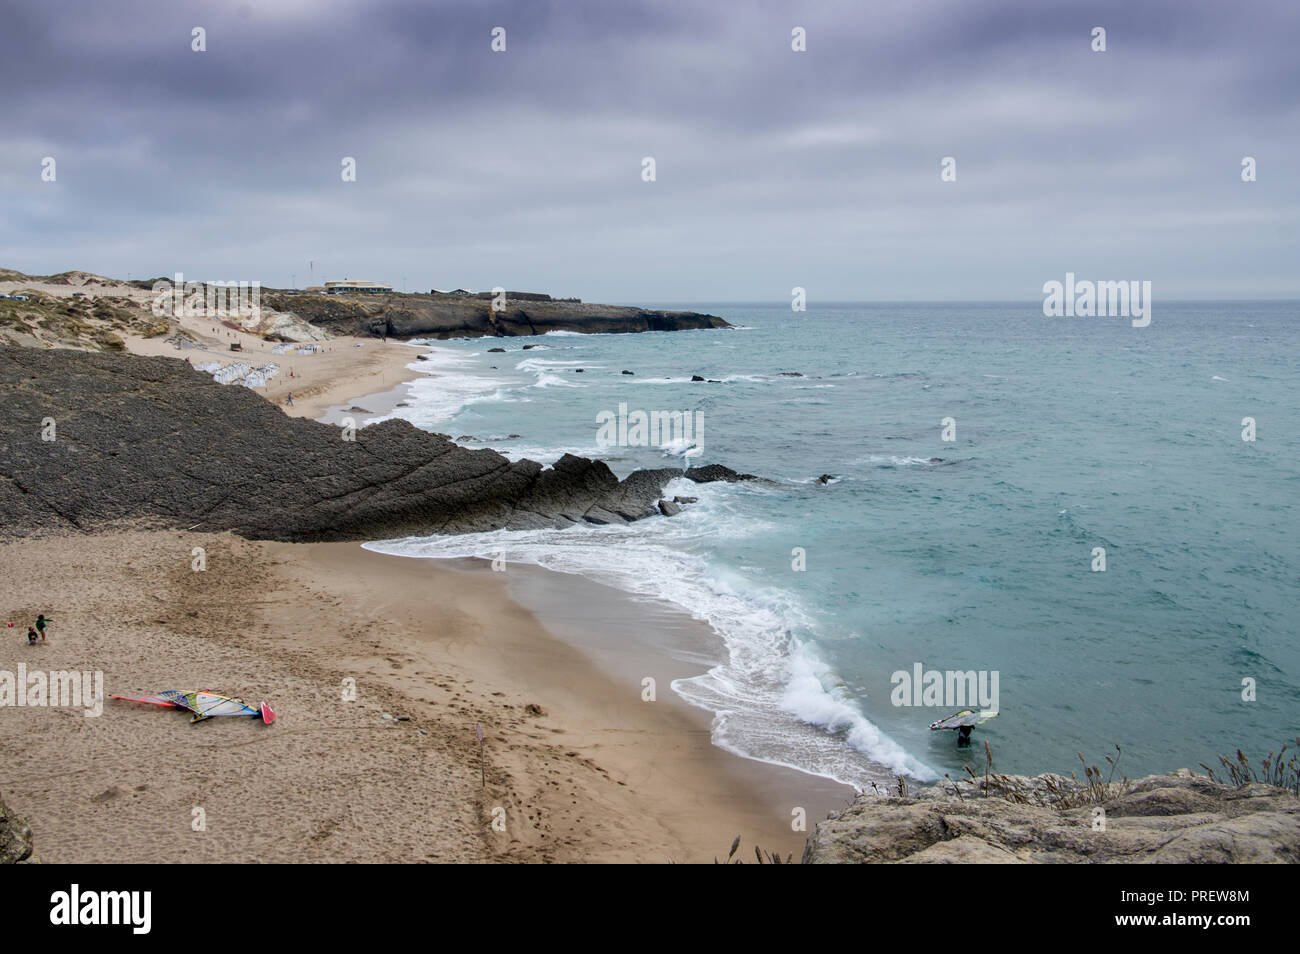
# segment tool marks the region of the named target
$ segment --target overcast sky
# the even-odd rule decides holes
[[[1081,278],[1151,280],[1157,298],[1300,297],[1300,4],[1294,0],[1055,2],[1041,0],[858,0],[834,3],[634,0],[157,2],[10,0],[0,43],[0,265],[39,274],[75,268],[134,278],[182,272],[190,279],[259,280],[268,286],[357,277],[413,289],[504,286],[620,303],[789,299],[793,286],[805,286],[810,299],[1041,299],[1042,284],[1072,271]],[[956,158],[956,182],[940,181],[941,159]],[[1241,181],[1244,156],[1256,158],[1257,182]],[[357,182],[341,181],[342,159],[355,157]],[[793,28],[806,29],[806,53],[791,50]],[[194,27],[206,29],[206,53],[191,50]],[[506,28],[506,52],[493,52],[491,31]],[[1092,51],[1095,26],[1106,28],[1106,53]],[[56,159],[56,181],[41,181],[45,156]],[[656,160],[656,182],[641,179],[645,156]]]

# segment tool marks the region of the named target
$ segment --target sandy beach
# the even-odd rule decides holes
[[[258,365],[274,360],[281,370],[262,387],[253,389],[281,407],[288,416],[320,419],[333,406],[346,407],[367,396],[386,391],[416,378],[419,373],[408,369],[422,349],[400,341],[337,336],[319,344],[323,350],[308,353],[272,354],[273,344],[253,335],[202,318],[182,317],[179,326],[208,348],[180,350],[160,337],[123,336],[128,350],[135,354],[189,359],[193,363],[216,361],[224,365],[240,360]],[[231,343],[238,343],[242,349],[236,353],[228,350]]]
[[[0,670],[101,670],[105,694],[139,695],[170,687],[205,688],[276,706],[275,725],[238,717],[191,725],[183,713],[109,699],[97,718],[69,708],[13,708],[0,723],[4,799],[31,822],[42,862],[306,861],[705,862],[725,853],[735,835],[751,855],[755,844],[799,858],[805,834],[791,830],[792,807],[803,807],[812,823],[849,794],[798,773],[736,758],[710,744],[706,716],[670,699],[642,702],[639,683],[612,677],[509,598],[502,575],[470,563],[414,560],[369,553],[356,544],[266,544],[231,536],[125,530],[92,536],[51,537],[0,546],[0,571],[10,586],[6,620],[20,625],[40,611],[54,618],[49,641],[29,648],[16,625],[0,651]],[[481,783],[475,725],[485,732],[486,788]],[[192,570],[194,547],[204,548],[206,570]],[[355,680],[356,701],[342,698],[348,679]],[[492,829],[494,809],[505,831]]]
[[[273,705],[280,716],[273,726],[240,717],[191,725],[182,713],[110,699],[96,718],[68,708],[13,708],[0,723],[0,794],[34,827],[38,857],[46,862],[329,861],[705,862],[724,855],[737,834],[752,861],[754,845],[798,859],[807,833],[791,824],[801,813],[809,828],[853,794],[848,787],[735,756],[711,744],[710,714],[684,704],[669,688],[672,679],[701,671],[673,661],[660,645],[674,639],[717,649],[711,630],[683,614],[645,606],[591,582],[522,565],[494,573],[485,562],[420,560],[375,554],[355,543],[293,544],[248,541],[236,536],[126,528],[91,535],[51,536],[0,545],[0,568],[9,593],[0,670],[102,672],[104,694],[143,695],[166,688],[203,688]],[[205,347],[180,349],[163,337],[125,337],[130,353],[203,361],[275,361],[282,371],[256,392],[292,416],[331,420],[356,408],[380,415],[401,400],[419,349],[401,342],[332,337],[314,354],[271,355],[272,343],[206,319],[184,317],[179,326]],[[41,611],[54,618],[49,641],[29,648],[21,634]],[[646,674],[658,683],[654,702],[641,698]],[[484,732],[485,765],[480,765],[476,725]],[[205,569],[193,570],[195,547],[204,551]],[[515,599],[521,595],[550,625]],[[342,697],[355,680],[356,701]]]

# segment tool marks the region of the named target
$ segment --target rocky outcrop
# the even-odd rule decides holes
[[[122,521],[212,531],[231,530],[249,538],[294,541],[373,539],[405,535],[625,522],[659,514],[663,487],[682,470],[637,471],[620,482],[603,462],[567,455],[549,468],[528,460],[513,462],[489,449],[470,450],[396,419],[355,430],[354,441],[341,428],[287,416],[247,388],[225,387],[178,359],[0,347],[0,502],[4,534],[13,536],[59,528],[85,530]],[[710,467],[707,479],[726,479],[735,472]]]
[[[983,779],[931,787],[898,799],[863,793],[850,806],[817,825],[805,848],[804,863],[1300,863],[1300,798],[1288,790],[1258,783],[1235,788],[1183,770],[1101,790],[1057,776],[998,777],[1001,784],[985,795]]]
[[[623,333],[688,330],[731,327],[723,318],[702,313],[665,311],[557,300],[507,300],[505,309],[493,312],[490,300],[445,294],[350,296],[277,293],[264,290],[261,300],[264,307],[292,312],[316,326],[340,334],[395,337],[403,339],[496,336],[508,337],[541,335],[549,331],[570,331],[582,333]]]
[[[32,854],[32,832],[26,821],[8,809],[0,798],[0,864],[10,864],[26,861]]]
[[[698,483],[707,483],[719,481],[732,482],[754,480],[758,479],[755,475],[739,473],[722,465],[712,464],[703,466],[689,468],[683,473],[679,475]]]

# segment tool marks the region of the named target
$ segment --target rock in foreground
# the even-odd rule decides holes
[[[913,797],[887,798],[863,793],[847,808],[817,825],[805,848],[804,863],[1300,863],[1300,798],[1285,789],[1256,783],[1238,789],[1183,770],[1174,774],[1148,777],[1116,789],[1113,797],[1101,802],[1090,801],[1060,776],[1007,777],[1022,793],[1016,797],[981,792],[983,781],[958,783],[960,797],[949,784],[919,790]],[[1104,807],[1104,830],[1094,830],[1094,807]],[[1065,785],[1065,797],[1048,789]]]
[[[24,820],[9,810],[2,800],[0,800],[0,864],[9,864],[21,862],[28,859],[32,853],[32,832]]]

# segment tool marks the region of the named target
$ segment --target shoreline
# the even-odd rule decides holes
[[[804,808],[808,817],[818,820],[856,794],[854,787],[838,780],[733,751],[712,741],[713,711],[692,704],[671,688],[674,680],[699,676],[721,661],[726,650],[722,637],[708,624],[675,605],[636,599],[626,591],[583,577],[529,564],[510,564],[503,574],[510,597],[534,614],[550,633],[578,649],[601,670],[635,694],[641,693],[645,677],[654,678],[657,701],[677,709],[703,731],[729,771],[740,773],[787,818],[795,806]],[[473,560],[486,566],[488,561]]]
[[[311,418],[320,422],[340,426],[343,418],[353,409],[360,409],[366,416],[356,421],[359,426],[372,420],[392,413],[404,402],[417,378],[413,377],[388,390],[349,398],[343,403],[324,405],[324,402],[317,401],[317,409],[323,408],[320,414]]]
[[[511,563],[503,574],[490,571],[488,560],[469,558],[422,558],[390,555],[365,550],[375,556],[418,562],[427,559],[456,570],[486,573],[503,579],[509,597],[533,615],[552,637],[577,650],[610,679],[624,686],[631,698],[639,698],[641,676],[654,673],[658,698],[703,737],[719,763],[708,768],[742,777],[772,809],[780,808],[788,822],[792,808],[804,808],[808,829],[856,795],[854,787],[838,780],[745,755],[717,745],[712,740],[713,713],[689,703],[670,687],[673,680],[702,674],[709,667],[698,662],[683,662],[674,657],[682,642],[691,643],[696,655],[712,655],[722,648],[722,639],[708,623],[692,618],[684,609],[667,604],[648,604],[621,590],[584,577],[528,564]],[[361,407],[368,415],[356,423],[391,414],[408,395],[420,372],[390,390],[369,394],[329,408],[318,420],[337,425],[350,407]],[[616,620],[626,639],[614,642],[604,632]],[[649,646],[632,631],[645,632],[648,627],[656,632],[656,646]],[[800,855],[786,843],[784,851]]]
[[[456,861],[709,861],[724,856],[737,834],[749,858],[755,847],[798,859],[812,826],[853,797],[851,786],[734,753],[712,743],[712,713],[689,704],[671,689],[672,681],[707,669],[639,641],[609,642],[608,630],[627,627],[686,633],[708,653],[721,641],[709,626],[672,607],[648,607],[623,592],[577,576],[516,564],[504,575],[472,560],[430,561],[373,553],[354,543],[275,543],[171,531],[112,531],[27,541],[47,571],[26,581],[37,592],[43,579],[75,590],[83,581],[65,566],[94,551],[110,563],[93,600],[111,591],[130,617],[140,620],[159,596],[131,576],[130,564],[154,562],[162,551],[179,561],[168,570],[172,594],[202,633],[153,632],[165,645],[156,661],[133,634],[100,617],[94,624],[130,646],[128,661],[149,661],[152,681],[129,674],[116,656],[73,655],[57,668],[104,670],[106,693],[139,694],[172,687],[201,686],[252,699],[249,680],[270,698],[281,685],[304,690],[303,673],[351,664],[412,716],[407,728],[449,715],[429,706],[472,707],[487,736],[489,795],[501,795],[509,818],[521,816],[525,831],[485,832],[475,821],[428,806]],[[258,392],[289,415],[333,423],[357,406],[371,419],[392,412],[419,377],[414,355],[428,347],[334,338],[320,354],[274,358],[283,370]],[[51,860],[108,860],[115,846],[137,861],[161,860],[144,842],[100,842],[86,832],[78,803],[86,797],[116,804],[124,795],[148,804],[149,782],[128,792],[112,775],[96,775],[95,794],[0,781],[12,808],[28,816],[37,832],[37,854]],[[264,817],[250,808],[246,823],[279,834],[284,844],[261,843],[254,857],[210,844],[204,854],[213,860],[313,860],[420,860],[347,839],[340,858],[319,857],[298,838],[293,816]],[[294,808],[305,817],[327,811],[326,828],[354,813],[353,802],[316,778],[305,754],[274,768],[278,797],[316,787],[317,797]],[[470,767],[429,756],[440,786],[473,803],[477,760],[471,725],[452,731],[445,724],[427,730]],[[163,742],[147,738],[157,724],[109,703],[106,715],[138,727],[147,737],[129,745],[137,772],[184,756],[186,722],[171,720]],[[219,574],[183,572],[194,541],[211,541],[267,572],[225,577],[204,602],[189,593]],[[305,593],[323,594],[329,617],[344,616],[356,636],[369,630],[362,617],[384,617],[383,633],[363,652],[333,636],[309,635],[318,624]],[[268,342],[247,343],[243,352],[180,350],[160,339],[131,339],[128,349],[137,354],[228,360],[271,359]],[[397,772],[409,757],[385,745],[366,753],[341,738],[326,757],[373,763],[376,774]],[[246,637],[234,641],[243,658],[232,674],[204,641],[230,646],[230,630],[287,632],[268,654]],[[282,718],[276,726],[244,725],[271,733],[239,744],[262,749],[305,715],[275,701]],[[331,729],[359,734],[398,727],[368,710]],[[16,544],[3,544],[0,563],[11,577],[24,578]],[[65,759],[88,741],[64,737],[45,755]],[[657,701],[641,700],[641,673],[655,674]],[[429,821],[406,817],[399,827],[431,837]],[[75,622],[82,595],[57,604],[65,619]],[[230,763],[233,772],[257,775],[263,763]],[[426,586],[434,586],[451,604],[429,605]],[[518,717],[532,704],[547,712],[530,723]],[[439,674],[432,680],[404,676],[407,666]],[[174,612],[164,612],[149,628],[175,626]],[[0,731],[0,754],[14,750],[15,737]],[[449,642],[437,629],[437,620],[461,636]],[[315,699],[329,694],[316,679],[309,691]],[[294,407],[275,398],[293,388]],[[214,605],[223,608],[224,620],[208,619]],[[553,789],[572,784],[567,802]],[[286,611],[295,593],[303,605]],[[805,829],[790,825],[799,812]]]
[[[314,343],[325,350],[310,353],[273,355],[273,345],[259,336],[212,323],[211,319],[186,316],[175,320],[182,331],[205,345],[207,350],[178,348],[161,337],[122,336],[128,351],[135,355],[168,357],[192,362],[215,361],[225,365],[240,361],[261,364],[273,361],[281,369],[263,385],[251,389],[292,417],[323,420],[332,412],[372,396],[405,386],[418,379],[420,373],[408,368],[427,347],[402,341],[336,336]],[[229,351],[231,343],[240,345],[240,351]],[[289,395],[293,395],[293,405],[288,404]]]
[[[589,757],[630,789],[638,802],[647,796],[654,807],[639,806],[639,813],[657,818],[682,844],[676,861],[711,861],[714,854],[722,857],[737,834],[750,851],[753,844],[799,858],[807,833],[791,829],[792,808],[803,808],[810,829],[833,809],[841,808],[855,795],[851,786],[737,755],[712,743],[712,714],[687,703],[668,687],[672,677],[699,673],[703,667],[682,665],[641,645],[601,637],[615,619],[624,626],[655,625],[671,616],[701,639],[715,639],[709,626],[671,608],[641,605],[620,591],[579,577],[533,566],[511,565],[504,573],[491,570],[489,561],[472,559],[423,559],[377,553],[351,544],[309,544],[323,563],[384,574],[404,603],[391,609],[416,623],[421,611],[405,602],[428,574],[454,573],[458,585],[480,585],[506,604],[517,626],[483,630],[472,646],[457,646],[455,653],[480,678],[511,686],[506,695],[538,698],[569,747]],[[654,703],[643,701],[641,677],[654,672],[658,689]],[[714,833],[726,830],[727,819],[736,830],[718,838]],[[533,590],[529,599],[519,592],[520,584]],[[558,625],[557,607],[568,624]],[[546,598],[536,600],[539,585]]]
[[[790,804],[805,808],[809,828],[848,797],[823,804],[808,797],[805,776],[735,756],[711,744],[707,714],[663,693],[654,706],[640,701],[638,685],[612,677],[511,598],[502,575],[463,560],[457,566],[372,553],[353,543],[267,544],[224,534],[121,530],[89,535],[52,536],[0,544],[0,569],[11,582],[11,621],[43,610],[56,618],[48,643],[32,647],[15,638],[0,647],[0,669],[102,670],[105,694],[135,695],[165,688],[203,687],[274,704],[280,718],[269,728],[257,720],[220,719],[193,726],[176,712],[107,699],[98,718],[59,708],[21,707],[0,723],[3,798],[32,824],[39,859],[51,862],[318,861],[711,862],[740,834],[744,853],[760,848],[800,857],[806,833],[790,830]],[[487,788],[481,787],[475,724],[485,735]],[[196,573],[189,564],[194,546],[204,547],[208,567]],[[201,835],[190,827],[194,808],[203,809],[207,827]],[[344,679],[355,679],[356,702],[340,698]],[[493,808],[505,811],[505,831],[492,830]]]

